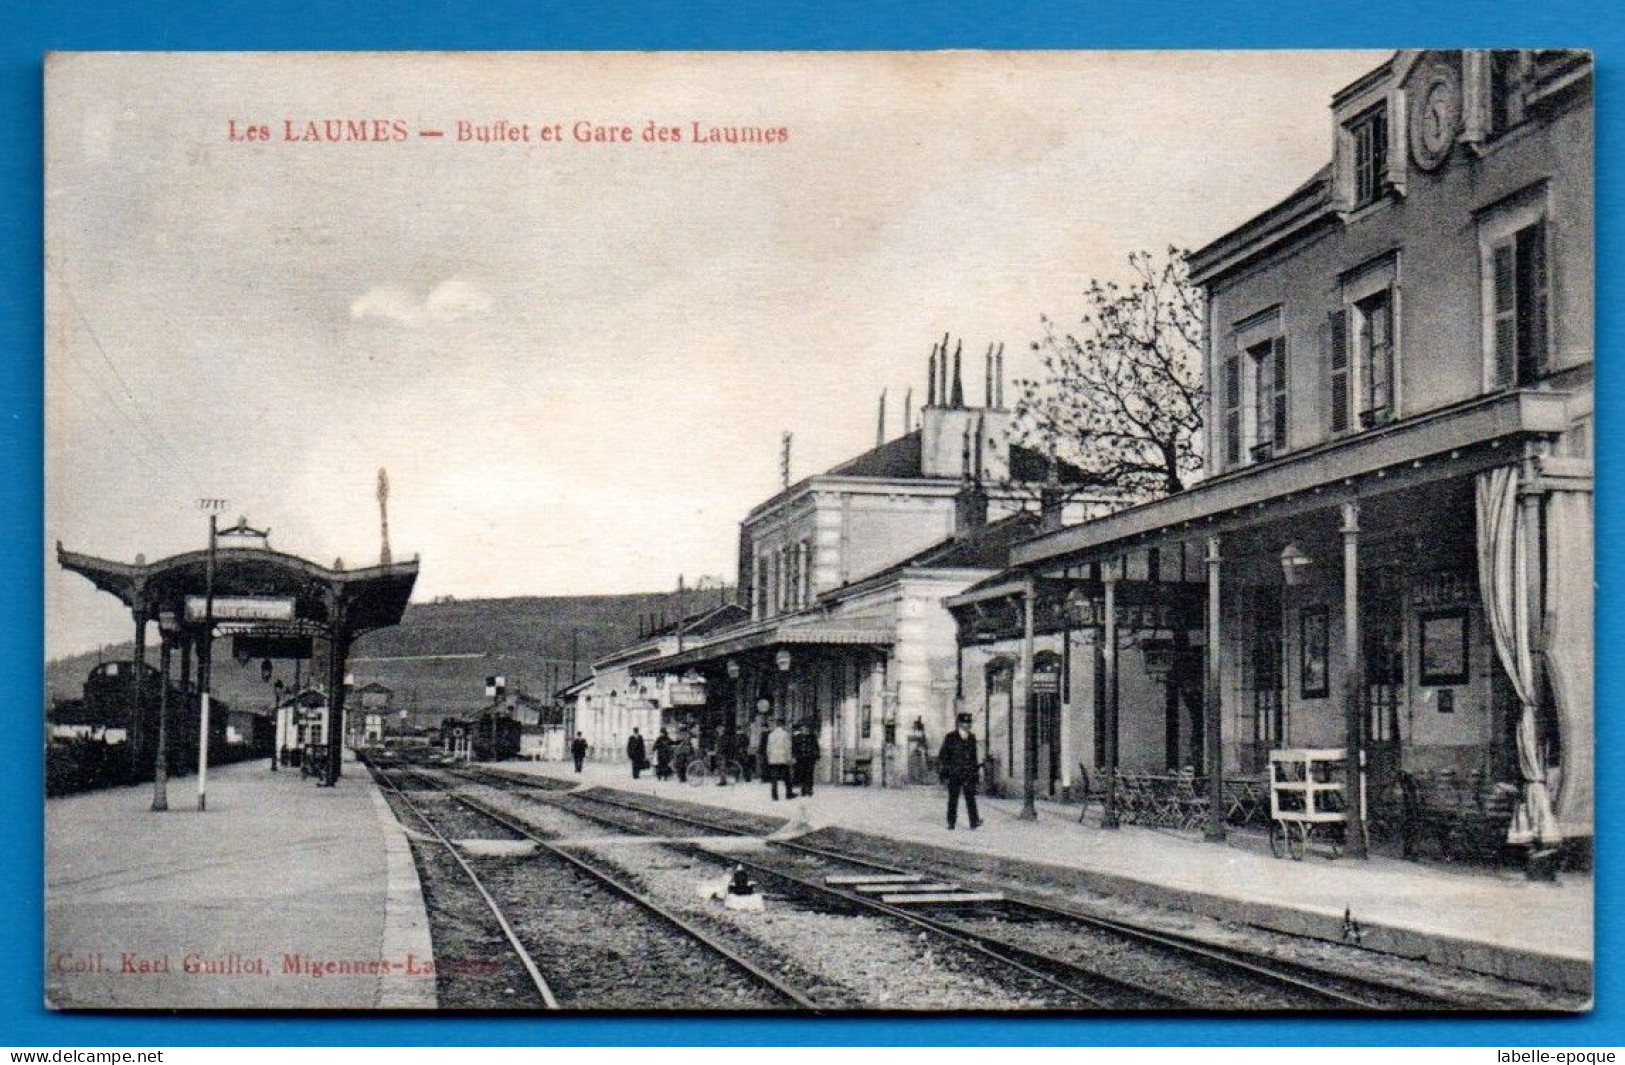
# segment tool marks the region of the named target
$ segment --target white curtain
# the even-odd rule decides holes
[[[1549,492],[1545,504],[1547,565],[1545,659],[1560,733],[1560,782],[1548,780],[1560,828],[1565,838],[1593,836],[1593,630],[1593,522],[1591,492],[1558,487]]]
[[[1550,845],[1561,840],[1547,788],[1545,757],[1540,745],[1536,720],[1538,694],[1535,690],[1530,632],[1531,605],[1528,600],[1529,534],[1519,503],[1520,475],[1516,466],[1504,466],[1479,474],[1476,482],[1478,567],[1481,591],[1497,654],[1520,704],[1515,743],[1523,782],[1522,795],[1508,835],[1508,843]]]

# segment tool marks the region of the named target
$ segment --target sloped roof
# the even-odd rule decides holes
[[[922,430],[916,430],[864,452],[825,471],[823,476],[868,477],[895,479],[923,479]],[[1014,442],[1009,448],[1011,481],[1040,483],[1048,479],[1050,472],[1050,457],[1042,452]],[[1091,484],[1096,479],[1076,466],[1063,460],[1058,460],[1057,476],[1061,483],[1074,486]]]
[[[737,603],[728,602],[695,612],[684,617],[682,624],[685,635],[700,635],[726,627],[748,618],[749,612]],[[679,624],[674,622],[655,630],[639,641],[639,645],[645,641],[676,633]]]
[[[986,569],[1001,571],[1008,567],[1010,549],[1016,544],[1030,539],[1038,533],[1041,518],[1038,514],[1025,511],[972,530],[965,534],[948,537],[899,562],[821,595],[820,599],[836,599],[858,587],[872,587],[908,569]]]
[[[825,472],[825,476],[876,477],[883,478],[918,478],[922,476],[922,430],[917,429],[889,441],[836,465]]]

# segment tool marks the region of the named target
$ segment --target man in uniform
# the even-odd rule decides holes
[[[581,773],[584,761],[588,752],[589,746],[582,733],[578,732],[571,745],[571,752],[575,773]]]
[[[976,791],[979,778],[979,759],[976,739],[971,730],[973,719],[970,713],[960,713],[957,718],[957,728],[945,737],[939,755],[939,773],[948,788],[947,826],[950,830],[955,829],[960,796],[964,796],[966,810],[971,830],[977,829],[982,824],[976,805]]]
[[[638,728],[634,728],[632,734],[627,743],[627,755],[631,764],[632,776],[634,780],[639,779],[641,771],[646,763],[646,748],[645,741]]]

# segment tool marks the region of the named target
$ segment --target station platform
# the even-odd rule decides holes
[[[420,886],[406,838],[365,769],[351,763],[336,788],[322,788],[296,771],[271,772],[265,760],[210,770],[207,812],[196,811],[195,777],[170,781],[168,813],[150,811],[150,784],[51,799],[46,802],[45,994],[47,1006],[65,1009],[327,1009],[434,1008],[436,1000],[429,929]]]
[[[984,826],[972,833],[962,811],[958,831],[945,828],[945,787],[890,788],[819,785],[811,798],[774,802],[761,782],[724,787],[655,780],[651,771],[635,782],[626,762],[588,762],[579,777],[568,762],[507,762],[487,767],[785,818],[795,829],[838,828],[896,841],[905,847],[951,850],[956,864],[1036,876],[1045,881],[1293,934],[1343,941],[1345,912],[1359,925],[1362,947],[1579,992],[1592,989],[1594,893],[1590,875],[1565,874],[1556,882],[1529,881],[1520,870],[1428,864],[1381,857],[1333,860],[1312,850],[1301,862],[1275,859],[1263,834],[1234,830],[1223,844],[1204,841],[1199,834],[1128,825],[1112,832],[1098,828],[1098,807],[1080,824],[1078,806],[1039,801],[1037,822],[1019,821],[1020,800],[979,798]]]

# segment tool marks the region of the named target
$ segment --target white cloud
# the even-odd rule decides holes
[[[375,285],[351,302],[349,310],[353,319],[382,318],[408,328],[418,328],[426,325],[447,323],[488,313],[494,305],[491,296],[473,282],[452,277],[439,283],[420,301],[405,287],[391,284]]]

